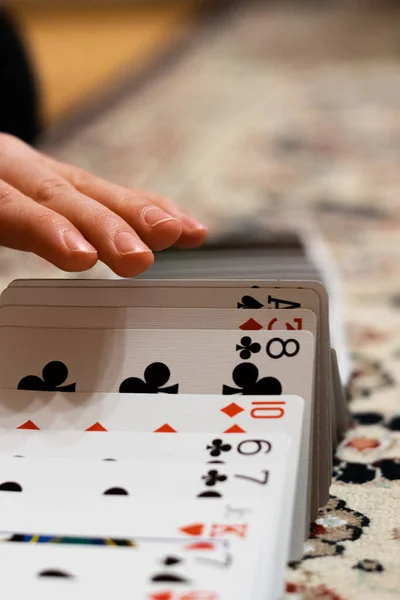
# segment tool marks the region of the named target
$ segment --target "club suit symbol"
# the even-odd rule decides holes
[[[232,395],[236,394],[251,395],[282,395],[282,386],[279,380],[274,377],[264,377],[259,379],[259,372],[257,367],[250,363],[241,363],[233,369],[232,377],[233,381],[239,387],[235,388],[227,385],[223,385],[222,395]]]
[[[120,384],[119,391],[121,393],[157,393],[178,394],[179,388],[179,384],[176,384],[164,387],[169,381],[171,374],[170,369],[164,363],[156,362],[151,364],[144,370],[144,379],[133,377],[127,378]]]
[[[206,486],[211,487],[224,482],[228,479],[226,475],[220,474],[218,470],[216,469],[212,469],[207,472],[207,474],[202,476],[203,481],[204,481]]]
[[[258,342],[253,342],[251,337],[247,336],[241,337],[240,344],[236,344],[236,349],[239,353],[240,358],[244,360],[250,359],[253,353],[259,353],[261,350],[261,346]]]
[[[59,361],[52,361],[45,365],[42,372],[42,378],[35,375],[29,375],[21,379],[18,385],[18,390],[47,391],[75,392],[77,383],[62,385],[68,379],[68,369],[65,364]]]
[[[207,445],[206,449],[210,451],[210,456],[213,457],[218,457],[224,452],[228,452],[232,450],[232,446],[230,444],[224,443],[222,439],[217,438],[211,441],[213,442],[209,445]]]

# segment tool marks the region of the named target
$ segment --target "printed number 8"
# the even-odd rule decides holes
[[[298,341],[294,339],[283,340],[282,338],[277,337],[272,339],[267,343],[266,348],[266,352],[269,357],[273,359],[279,359],[285,356],[290,358],[294,357],[299,353],[300,349],[300,345]],[[280,345],[280,352],[276,353],[273,353],[272,345],[275,343]],[[288,348],[289,344],[295,345],[292,351]]]

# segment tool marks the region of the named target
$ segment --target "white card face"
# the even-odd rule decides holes
[[[219,439],[221,443],[217,442],[213,458],[217,459],[224,455],[247,455],[262,454],[262,450],[267,451],[274,438],[290,437],[294,449],[301,437],[304,400],[298,397],[286,397],[285,415],[281,420],[273,419],[263,426],[259,425],[254,433],[216,436],[216,432],[206,433],[151,434],[135,431],[135,435],[126,431],[98,431],[82,432],[59,430],[32,430],[22,429],[18,430],[0,429],[0,457],[6,459],[20,457],[30,459],[44,458],[51,459],[78,459],[105,462],[144,460],[155,461],[183,461],[188,457],[195,462],[203,458],[207,447],[212,446],[215,439]],[[225,443],[231,446],[230,450],[222,450]],[[202,397],[202,401],[210,401],[208,397]],[[260,438],[261,432],[265,433],[265,438]],[[261,444],[261,439],[265,439],[265,443]]]
[[[294,486],[299,460],[301,422],[300,401],[292,412],[300,417],[290,424],[293,434],[292,438],[285,434],[270,434],[263,439],[258,436],[226,435],[222,438],[215,438],[211,435],[162,436],[153,434],[140,434],[124,440],[137,448],[136,455],[145,456],[143,460],[102,460],[84,459],[80,452],[79,461],[62,458],[34,458],[0,455],[0,491],[4,494],[14,494],[21,489],[20,494],[45,496],[47,501],[70,496],[114,496],[117,505],[120,497],[125,495],[152,494],[165,498],[171,495],[192,499],[201,498],[206,502],[210,499],[238,501],[242,497],[248,501],[264,496],[272,485],[277,493],[276,478],[285,473],[284,490],[280,492],[280,512],[269,516],[274,522],[267,520],[266,527],[276,527],[279,532],[275,537],[274,551],[277,557],[272,561],[274,582],[265,586],[280,586],[284,579],[283,572],[289,550],[289,542],[294,504]],[[94,441],[108,440],[113,434],[86,433],[92,452]],[[265,552],[260,570],[261,580],[266,578]],[[296,505],[295,520],[304,518],[304,512]],[[43,455],[51,454],[51,448],[42,445]],[[45,432],[34,432],[37,441]],[[151,457],[146,455],[146,446],[150,451]],[[115,441],[120,444],[120,433]],[[297,540],[292,538],[292,549]],[[175,454],[168,453],[168,446]],[[304,540],[300,537],[300,548]],[[7,451],[13,451],[8,444]],[[154,456],[158,447],[158,457]],[[301,527],[296,535],[301,535]],[[16,433],[29,433],[23,430]]]
[[[62,592],[66,584],[75,598],[79,594],[91,592],[95,597],[105,588],[112,596],[130,589],[136,598],[165,598],[186,597],[179,594],[195,598],[243,598],[237,592],[246,593],[251,587],[255,569],[248,568],[241,549],[221,548],[212,540],[201,543],[189,543],[176,540],[149,544],[143,547],[104,547],[56,543],[38,544],[0,544],[0,556],[8,567],[2,578],[3,584],[14,590],[20,589],[18,583],[36,585],[45,591],[49,588]]]
[[[246,591],[250,597],[254,597],[252,587],[254,579],[258,580],[257,566],[260,551],[265,552],[265,546],[270,549],[269,554],[275,549],[279,534],[279,523],[281,519],[279,500],[283,498],[285,475],[282,464],[276,471],[276,477],[273,484],[263,496],[261,504],[252,499],[216,505],[215,500],[209,500],[206,507],[203,500],[189,502],[171,497],[164,498],[161,507],[158,496],[129,498],[121,497],[117,498],[103,497],[99,500],[83,496],[76,501],[70,496],[67,501],[47,502],[45,496],[27,496],[21,502],[21,494],[0,494],[0,527],[3,539],[7,537],[6,531],[13,531],[21,536],[58,536],[70,538],[75,536],[87,538],[137,539],[153,537],[155,542],[180,539],[189,544],[199,541],[229,540],[229,550],[235,561],[235,573],[239,571],[243,585],[242,594]],[[269,572],[269,586],[276,586],[274,570],[278,561],[284,562],[284,556],[269,557],[263,568]],[[204,574],[196,586],[204,582]],[[146,543],[146,553],[151,552]],[[222,581],[217,576],[217,583]],[[192,570],[193,579],[196,573]],[[208,583],[215,583],[208,579]]]
[[[18,328],[2,328],[0,332],[0,387],[8,389],[41,389],[45,391],[55,391],[159,393],[222,393],[226,395],[245,394],[255,395],[268,394],[296,394],[308,400],[312,398],[314,366],[314,336],[307,331],[291,332],[254,331],[249,336],[237,331],[199,330],[105,330]]]
[[[49,497],[86,495],[135,496],[139,494],[158,494],[164,497],[168,495],[191,498],[235,498],[262,495],[278,470],[287,464],[290,447],[290,438],[284,434],[274,434],[263,440],[255,439],[248,436],[237,444],[234,435],[232,443],[228,443],[229,436],[225,435],[225,440],[209,436],[209,443],[198,448],[194,456],[183,451],[180,460],[166,462],[161,456],[156,460],[144,459],[109,461],[85,459],[40,458],[0,457],[0,492],[28,494],[44,494]],[[293,460],[298,463],[298,446]],[[157,436],[153,436],[153,444],[157,445]]]
[[[281,396],[264,399],[241,396],[232,402],[224,396],[202,395],[198,396],[107,394],[62,394],[52,395],[41,392],[25,392],[1,390],[0,395],[0,425],[7,428],[26,427],[40,427],[41,431],[24,429],[14,431],[0,430],[0,452],[9,456],[54,456],[127,460],[139,457],[149,460],[182,461],[182,455],[197,459],[201,448],[212,445],[212,437],[169,432],[173,431],[198,432],[212,431],[218,434],[219,446],[227,444],[237,451],[260,452],[265,444],[260,446],[260,438],[269,441],[271,434],[286,433],[292,441],[293,454],[289,467],[288,485],[296,486],[296,501],[292,542],[292,559],[298,558],[301,552],[305,529],[308,528],[309,498],[311,487],[311,461],[309,409],[300,397]],[[244,430],[253,434],[258,442],[241,444],[247,438],[236,432]],[[155,431],[150,437],[143,434],[128,435],[127,431]],[[81,429],[80,433],[65,431],[51,431],[52,428],[65,429]],[[282,533],[280,538],[284,548],[288,541]],[[288,488],[285,499],[290,504],[291,493]],[[289,507],[285,514],[292,515]]]
[[[78,498],[71,496],[64,500],[54,501],[47,501],[45,496],[4,493],[0,494],[0,530],[4,539],[7,531],[25,535],[72,536],[95,538],[129,539],[154,538],[154,541],[172,538],[190,542],[208,539],[228,539],[232,548],[239,548],[249,543],[255,548],[259,548],[262,538],[262,525],[267,514],[275,515],[279,504],[276,499],[281,499],[286,475],[282,469],[277,469],[274,480],[261,498],[244,498],[236,502],[222,502],[216,499],[198,499],[190,501],[168,495],[161,504],[158,496],[141,495],[136,497],[121,497],[102,496],[98,498],[82,496]]]
[[[314,423],[314,437],[322,442],[314,458],[315,467],[320,484],[321,498],[313,497],[314,511],[328,500],[332,461],[331,448],[330,388],[331,384],[331,368],[327,294],[323,286],[317,282],[252,281],[158,280],[140,280],[118,281],[105,280],[92,285],[102,285],[101,295],[82,283],[82,287],[56,289],[41,287],[31,288],[27,294],[23,288],[13,287],[4,291],[0,300],[0,304],[58,306],[103,306],[172,307],[235,308],[309,309],[316,314],[318,324],[316,388],[318,401],[317,406],[317,417]]]
[[[239,311],[237,309],[165,308],[71,307],[31,306],[2,306],[0,310],[0,327],[6,326],[56,328],[73,328],[148,329],[239,329],[243,331],[265,330],[302,330],[309,331],[316,335],[317,331],[316,315],[309,310],[299,309],[290,311],[267,309]]]
[[[115,595],[130,589],[136,598],[148,598],[153,596],[137,595],[140,590],[145,590],[148,594],[182,593],[181,589],[186,590],[186,594],[201,591],[212,593],[214,598],[229,598],[228,592],[234,594],[233,598],[242,599],[234,589],[238,587],[243,592],[251,587],[251,569],[246,568],[246,562],[241,553],[228,550],[188,550],[189,544],[179,543],[149,544],[144,550],[140,548],[106,548],[102,547],[54,544],[4,544],[0,546],[0,556],[7,565],[7,571],[2,578],[3,584],[8,586],[12,584],[11,589],[18,589],[18,581],[23,580],[23,586],[29,581],[34,586],[38,581],[45,590],[48,585],[64,586],[69,584],[71,594],[85,590],[97,598],[97,591],[104,587]],[[247,576],[247,580],[239,581]]]
[[[313,413],[314,339],[310,332],[252,332],[251,338],[235,331],[192,331],[138,330],[120,331],[1,328],[0,360],[4,368],[1,374],[1,387],[13,387],[35,383],[43,370],[46,382],[58,380],[62,388],[89,391],[98,389],[106,391],[155,391],[157,383],[162,398],[184,393],[239,395],[245,394],[258,395],[297,394],[305,400],[305,416],[303,438],[304,455],[309,458],[309,472],[302,482],[307,491],[312,471],[310,428]],[[149,413],[149,405],[145,404],[144,411],[136,401],[133,411],[122,410],[117,417],[110,405],[100,414],[89,399],[85,407],[70,394],[66,398],[71,407],[79,407],[71,415],[75,428],[87,429],[99,422],[107,429],[122,428],[141,419],[142,431],[154,431],[167,425],[178,431],[226,431],[235,424],[226,416],[231,404],[236,412],[235,403],[227,401],[201,430],[196,423],[189,425],[194,409],[188,410],[188,403],[183,407],[179,399],[176,408],[171,408],[173,399],[165,400]],[[55,374],[49,369],[55,359],[68,367],[69,377],[61,376],[59,367]],[[52,418],[69,413],[60,407]],[[82,362],[82,356],[90,357],[89,365]],[[110,409],[112,414],[104,418]]]
[[[86,405],[67,394],[64,407],[60,406],[50,416],[52,426],[61,416],[69,413],[74,429],[85,430],[99,423],[108,430],[130,428],[140,421],[141,431],[155,431],[166,427],[178,431],[208,431],[225,432],[241,424],[240,414],[233,423],[228,413],[245,412],[234,402],[224,402],[217,411],[207,414],[208,421],[199,428],[203,413],[201,400],[193,400],[189,410],[189,401],[182,405],[180,398],[174,403],[173,396],[184,393],[266,396],[296,394],[305,399],[305,415],[302,447],[309,462],[309,474],[302,482],[306,488],[312,472],[311,429],[314,408],[313,401],[314,338],[310,332],[279,332],[279,338],[274,332],[262,331],[254,332],[251,337],[225,330],[222,336],[219,331],[174,331],[172,339],[169,331],[142,330],[118,331],[3,328],[1,332],[0,360],[5,368],[0,377],[2,386],[9,387],[38,385],[38,375],[44,370],[46,384],[57,379],[61,385],[57,389],[95,390],[133,392],[154,391],[158,388],[162,402],[153,401],[152,409],[148,403],[119,401],[120,412],[104,400],[101,414],[89,395]],[[60,364],[68,368],[69,378],[60,381]],[[249,414],[265,414],[266,401],[261,401],[260,410],[253,409]],[[81,356],[90,356],[92,369],[81,362]],[[195,405],[200,415],[194,423]],[[44,420],[35,422],[38,427],[45,427]],[[125,369],[135,364],[135,371]],[[57,365],[55,375],[50,369]],[[105,351],[103,356],[99,356],[102,347]],[[18,365],[12,357],[18,357]],[[167,358],[172,352],[172,360]]]

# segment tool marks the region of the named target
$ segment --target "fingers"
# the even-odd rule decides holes
[[[171,201],[138,189],[129,189],[108,182],[73,166],[55,161],[50,158],[53,169],[70,182],[79,191],[93,198],[120,216],[135,229],[148,246],[154,250],[161,250],[175,243],[181,247],[197,247],[205,241],[207,234],[207,228],[195,219],[187,215],[182,211]]]
[[[182,229],[180,238],[176,241],[175,246],[184,249],[195,248],[202,245],[206,240],[208,233],[208,228],[194,218],[190,216],[183,211],[171,200],[159,197],[148,192],[147,194],[150,200],[172,215],[179,219]],[[146,192],[141,191],[141,193],[146,193]]]
[[[84,271],[94,266],[97,261],[97,252],[68,220],[53,211],[35,203],[8,184],[0,180],[0,245],[19,250],[32,252],[45,259],[61,269],[74,272]]]
[[[0,243],[10,247],[29,250],[36,253],[65,270],[83,270],[91,267],[99,258],[120,276],[131,277],[143,272],[153,263],[154,257],[150,249],[161,250],[173,244],[182,248],[193,248],[203,243],[207,234],[207,228],[181,210],[171,201],[141,190],[127,189],[101,179],[73,166],[56,161],[41,154],[16,138],[0,133],[0,175],[3,203],[1,207],[3,226],[0,236]]]
[[[5,170],[8,182],[19,189],[24,194],[32,198],[42,206],[63,216],[79,230],[85,239],[96,248],[100,259],[108,265],[114,272],[123,277],[132,277],[146,270],[152,263],[154,259],[152,252],[125,220],[95,200],[79,192],[67,181],[52,170],[41,156],[23,144],[14,146],[14,157],[12,151],[7,153],[6,157],[2,158],[0,169]],[[25,170],[21,172],[21,157],[25,159]]]

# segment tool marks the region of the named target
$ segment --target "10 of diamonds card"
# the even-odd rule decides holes
[[[41,594],[64,594],[69,584],[78,598],[96,590],[96,597],[106,597],[106,590],[133,588],[135,597],[159,600],[275,599],[281,595],[285,562],[300,558],[311,520],[328,496],[332,451],[346,425],[346,412],[335,354],[330,347],[327,295],[322,285],[314,282],[240,281],[71,281],[17,282],[3,292],[0,303],[0,540],[13,550],[4,550],[10,579],[19,568],[21,593],[30,586]]]

